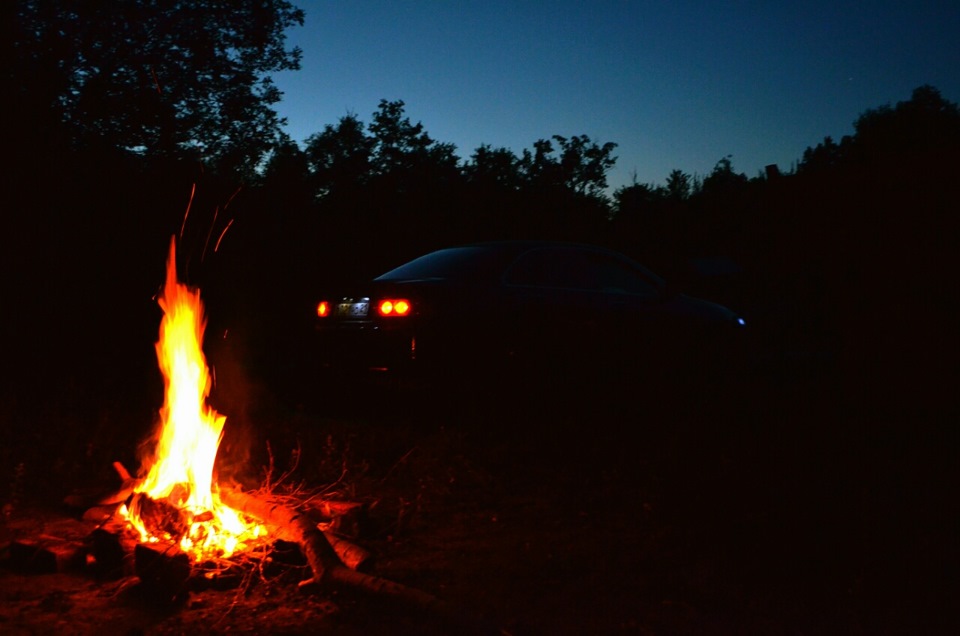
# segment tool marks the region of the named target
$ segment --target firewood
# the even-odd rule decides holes
[[[121,480],[121,481],[126,482],[131,480],[131,476],[129,472],[125,467],[120,461],[114,461],[112,465],[114,469],[117,473]]]
[[[344,564],[351,569],[365,571],[373,565],[373,554],[352,542],[348,537],[353,538],[360,536],[360,525],[366,521],[366,505],[359,502],[346,502],[322,500],[305,502],[298,505],[298,510],[322,531]]]
[[[342,562],[351,569],[363,572],[368,572],[374,567],[374,557],[371,552],[341,537],[330,531],[324,531],[324,535]]]
[[[87,508],[83,513],[81,518],[85,521],[97,523],[101,523],[105,522],[115,515],[120,504],[114,504],[94,506]]]
[[[172,539],[178,540],[186,534],[190,526],[189,514],[183,509],[174,505],[167,500],[157,500],[144,493],[136,493],[131,500],[129,506],[131,514],[139,516],[144,526],[155,536],[168,536]]]
[[[133,565],[126,557],[131,554],[136,544],[132,536],[125,532],[120,522],[113,522],[94,529],[86,539],[89,552],[93,560],[90,568],[99,575],[108,578],[118,578],[133,574]]]
[[[152,594],[163,600],[171,600],[176,598],[184,592],[188,580],[191,574],[191,566],[188,556],[178,548],[177,544],[167,543],[139,543],[135,546],[134,555],[135,573],[145,587]]]
[[[313,574],[313,580],[318,583],[324,583],[332,570],[338,568],[347,569],[321,531],[304,515],[278,502],[232,489],[225,489],[220,492],[221,501],[241,513],[258,519],[277,529],[278,537],[299,543]]]
[[[310,502],[309,507],[325,517],[330,519],[353,516],[362,515],[366,514],[366,505],[361,502],[330,500],[325,499],[318,502]]]
[[[493,632],[498,630],[475,617],[470,617],[469,613],[426,592],[378,576],[349,569],[339,557],[324,534],[308,516],[269,498],[226,488],[220,492],[221,501],[244,514],[258,519],[265,524],[276,529],[280,536],[299,544],[314,576],[300,585],[312,583],[328,586],[340,585],[353,589],[394,600],[457,624],[461,627],[467,626]]]
[[[60,573],[80,569],[85,561],[86,551],[83,545],[76,542],[48,537],[39,537],[40,540],[15,540],[9,546],[9,558],[10,564],[14,569],[37,574]]]
[[[370,524],[367,507],[364,503],[356,502],[348,502],[332,500],[323,500],[319,502],[312,502],[305,507],[305,511],[317,522],[326,523],[324,530],[334,531],[338,536],[345,537],[358,538],[362,536],[368,531]]]
[[[67,507],[83,510],[94,508],[105,507],[126,502],[133,493],[140,480],[132,477],[126,469],[119,461],[114,461],[113,467],[120,479],[119,487],[106,492],[101,491],[91,492],[75,492],[66,496],[63,501]]]

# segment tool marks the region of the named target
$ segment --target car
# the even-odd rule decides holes
[[[345,372],[355,370],[429,381],[506,377],[519,372],[526,377],[567,376],[582,378],[617,375],[664,377],[700,372],[732,360],[745,328],[745,319],[727,307],[679,293],[654,273],[620,252],[598,245],[553,241],[495,241],[448,247],[420,256],[347,291],[320,296],[316,305],[317,354],[324,368]]]

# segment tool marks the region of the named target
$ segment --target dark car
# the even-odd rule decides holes
[[[474,244],[437,250],[395,268],[344,294],[324,296],[318,303],[316,323],[321,361],[329,368],[371,370],[399,376],[453,380],[466,377],[495,377],[502,373],[521,371],[526,374],[572,374],[589,377],[619,374],[662,376],[698,372],[734,360],[745,322],[737,314],[723,306],[677,293],[655,274],[623,254],[599,246],[545,241],[509,241]]]

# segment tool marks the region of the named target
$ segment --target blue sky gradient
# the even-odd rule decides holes
[[[724,2],[599,0],[539,2],[347,1],[304,0],[295,3],[306,12],[306,25],[290,30],[287,43],[303,48],[302,69],[274,76],[285,97],[276,110],[289,121],[286,130],[298,143],[351,112],[368,124],[381,99],[404,100],[409,119],[421,122],[433,139],[454,144],[462,161],[483,143],[520,153],[540,138],[586,134],[599,143],[616,142],[618,162],[609,175],[611,189],[636,181],[661,184],[673,168],[704,177],[723,156],[732,155],[734,169],[753,177],[773,162],[788,171],[805,149],[829,135],[836,139],[853,132],[853,122],[863,110],[908,99],[916,86],[932,84],[950,101],[960,101],[960,3],[955,0],[899,2]]]

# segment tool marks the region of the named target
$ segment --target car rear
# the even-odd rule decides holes
[[[380,286],[373,286],[361,294],[327,296],[318,301],[316,309],[317,352],[322,366],[348,371],[370,371],[379,372],[394,371],[407,367],[415,361],[417,353],[416,328],[422,313],[420,297],[409,290],[394,290]]]

